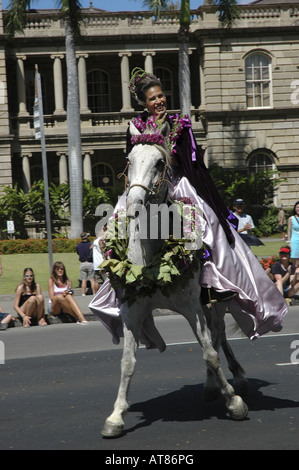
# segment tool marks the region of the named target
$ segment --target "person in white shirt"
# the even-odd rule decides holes
[[[252,231],[255,227],[252,217],[249,215],[244,213],[244,203],[243,199],[236,199],[233,204],[234,212],[234,214],[238,220],[238,233],[243,234],[247,234],[251,235]]]
[[[93,243],[93,255],[94,275],[94,279],[95,283],[94,288],[94,292],[92,293],[96,294],[98,290],[105,280],[106,276],[104,272],[100,267],[100,266],[104,260],[103,258],[102,247],[102,233],[98,233],[98,237]]]

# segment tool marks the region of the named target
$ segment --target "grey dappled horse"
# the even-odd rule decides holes
[[[226,406],[232,418],[238,420],[244,419],[247,415],[248,411],[247,407],[240,396],[236,395],[234,389],[227,381],[221,369],[217,349],[222,346],[232,365],[231,369],[238,381],[244,382],[243,371],[235,359],[226,340],[224,322],[225,307],[213,306],[211,310],[205,309],[209,315],[213,342],[210,338],[205,314],[200,301],[200,275],[198,271],[183,289],[177,288],[168,298],[158,291],[152,297],[137,297],[133,305],[129,306],[127,302],[121,304],[121,316],[123,324],[124,338],[123,356],[121,362],[121,379],[117,397],[112,414],[107,419],[101,434],[105,437],[116,437],[122,433],[124,426],[124,416],[129,407],[127,400],[129,386],[133,375],[136,361],[136,353],[143,331],[150,340],[162,352],[166,346],[154,324],[152,312],[157,309],[167,309],[183,315],[189,323],[197,340],[201,346],[208,373],[205,391],[206,398],[214,399],[216,394],[219,389],[226,400]],[[169,169],[169,151],[166,147],[154,144],[141,143],[134,146],[128,157],[129,161],[127,203],[127,215],[134,220],[136,216],[136,206],[148,207],[148,203],[155,198],[155,202],[161,202],[166,200],[168,189],[164,169]],[[133,264],[146,266],[161,247],[162,240],[140,239],[140,225],[135,220],[130,225],[128,255]],[[130,130],[132,135],[139,135],[139,132],[132,123]],[[169,126],[164,124],[162,131],[165,136],[169,131]]]

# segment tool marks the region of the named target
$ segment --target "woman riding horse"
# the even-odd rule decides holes
[[[287,304],[277,288],[265,273],[259,262],[228,221],[230,215],[211,178],[203,160],[203,153],[196,143],[188,116],[167,115],[166,98],[160,81],[157,77],[138,68],[133,70],[130,85],[131,94],[146,110],[132,121],[139,134],[137,137],[132,135],[129,126],[127,134],[127,156],[136,143],[151,141],[156,138],[158,143],[160,130],[165,121],[170,124],[169,146],[171,150],[171,180],[168,191],[171,199],[176,200],[186,197],[190,198],[200,209],[202,215],[201,222],[201,230],[203,234],[203,241],[209,252],[203,263],[201,282],[202,287],[211,288],[218,294],[229,295],[233,292],[235,297],[229,301],[230,312],[248,337],[253,339],[270,331],[280,331],[282,321],[288,310]],[[92,310],[97,313],[102,321],[106,314],[116,316],[118,311],[117,297],[110,288],[108,279],[92,302]],[[104,321],[117,340],[120,332],[115,332],[113,321]],[[152,133],[149,139],[149,127]]]

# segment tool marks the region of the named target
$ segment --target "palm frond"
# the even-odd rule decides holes
[[[6,22],[6,26],[5,30],[8,35],[13,35],[17,32],[23,32],[24,26],[26,22],[26,11],[30,9],[31,5],[31,0],[10,0],[8,7],[8,12],[5,18]]]
[[[147,8],[153,12],[155,16],[159,17],[162,10],[166,8],[168,2],[166,1],[168,0],[143,0],[143,4],[142,5],[146,8]]]
[[[72,32],[75,37],[80,36],[80,27],[83,21],[82,6],[80,0],[61,0],[61,11],[63,15],[64,16],[68,19]]]
[[[219,20],[223,26],[230,28],[235,21],[240,17],[240,6],[238,5],[236,0],[214,0],[214,2],[213,2],[217,7],[218,14],[219,16]]]

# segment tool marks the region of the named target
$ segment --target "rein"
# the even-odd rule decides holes
[[[152,144],[165,156],[164,167],[162,171],[161,171],[158,179],[156,183],[154,183],[152,189],[142,184],[138,183],[131,184],[128,188],[128,179],[127,172],[130,162],[128,161],[126,166],[122,173],[117,176],[118,178],[125,177],[125,187],[127,195],[133,187],[140,187],[146,191],[151,195],[149,196],[154,196],[158,197],[159,193],[160,193],[163,182],[171,183],[166,177],[168,166],[168,157],[167,153],[163,147],[156,145],[158,144]]]

